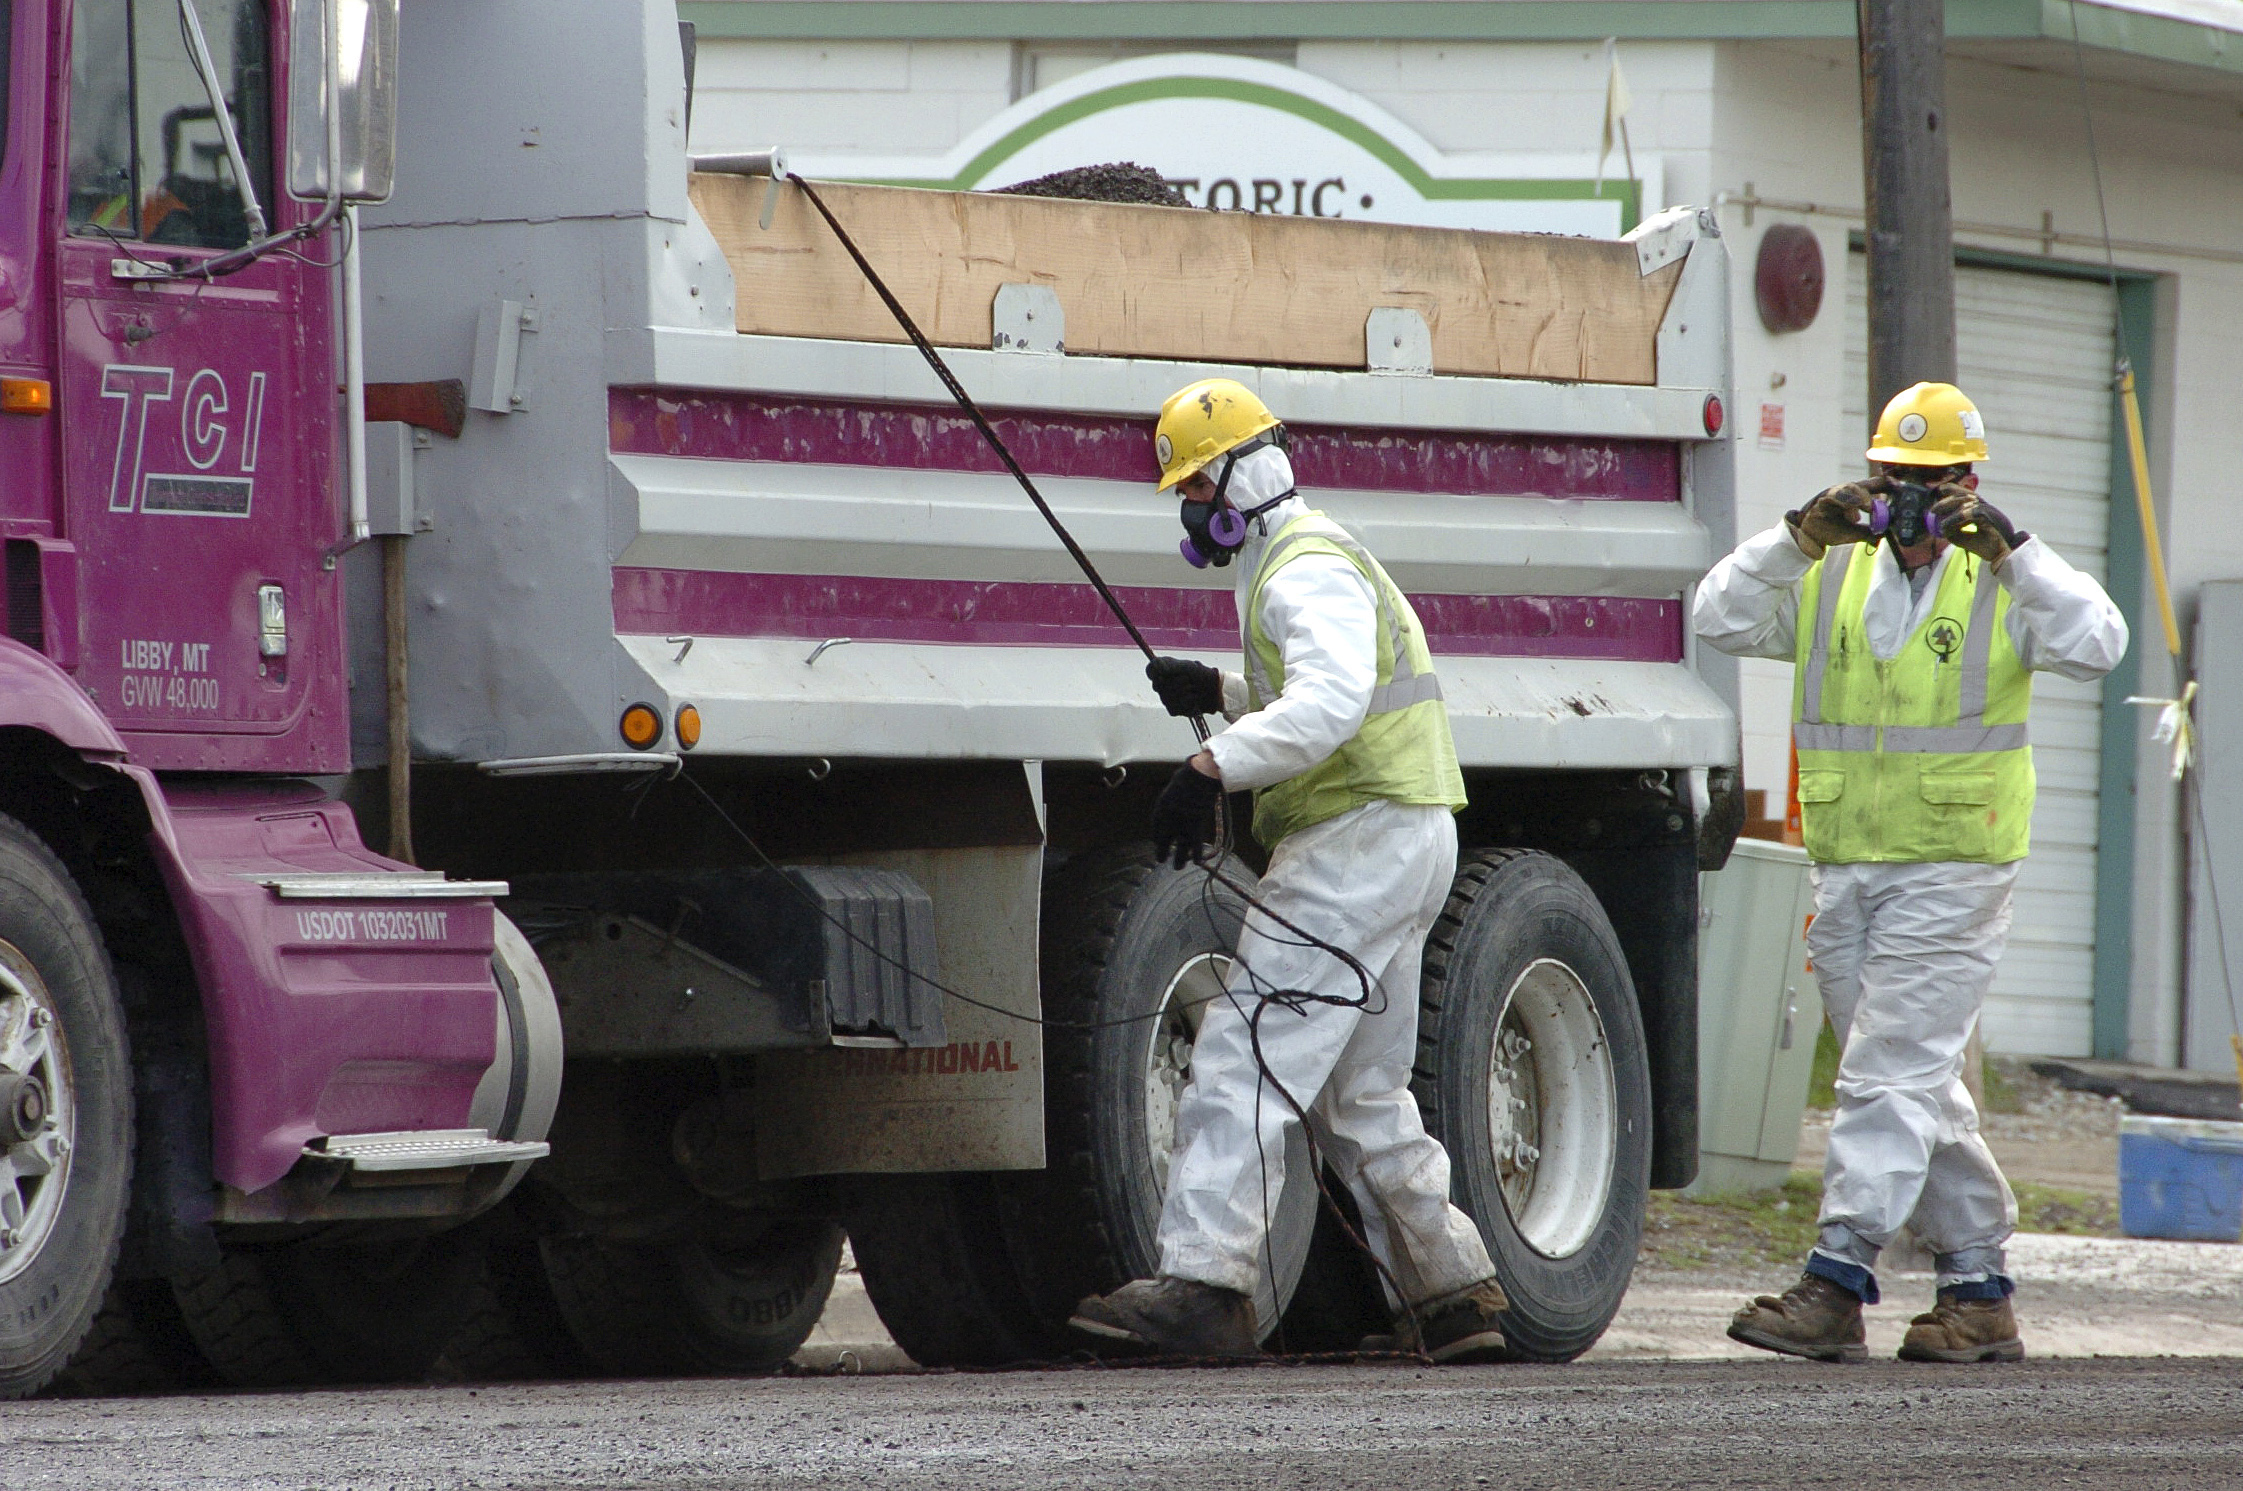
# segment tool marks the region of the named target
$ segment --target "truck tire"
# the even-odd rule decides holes
[[[1175,1104],[1187,1078],[1196,1005],[1219,996],[1246,907],[1197,868],[1180,871],[1156,863],[1147,845],[1131,845],[1077,856],[1048,877],[1044,897],[1042,987],[1045,1029],[1047,1170],[999,1178],[1009,1248],[1038,1317],[1060,1326],[1081,1298],[1154,1273],[1159,1262],[1155,1238],[1166,1179]],[[1318,1200],[1306,1140],[1296,1129],[1287,1146],[1283,1194],[1273,1199],[1267,1267],[1255,1304],[1260,1334],[1269,1341],[1298,1285],[1318,1221]],[[1228,874],[1250,885],[1252,873],[1233,860]]]
[[[203,1357],[186,1328],[168,1284],[160,1277],[113,1281],[107,1301],[69,1364],[46,1390],[56,1396],[99,1397],[153,1394],[218,1387],[221,1381]]]
[[[866,1293],[896,1345],[923,1367],[1000,1366],[1063,1356],[1080,1344],[1066,1341],[1061,1321],[1037,1313],[1031,1305],[1000,1220],[999,1176],[970,1173],[873,1175],[846,1178],[842,1184],[846,1226]]]
[[[35,835],[14,819],[0,815],[0,1064],[7,1093],[0,1096],[0,1400],[28,1396],[51,1383],[81,1348],[105,1303],[126,1222],[134,1152],[134,1101],[128,1036],[113,970],[91,912],[68,871]]]
[[[216,1266],[173,1277],[173,1293],[190,1334],[219,1377],[233,1387],[262,1389],[338,1384],[423,1381],[471,1308],[483,1280],[484,1254],[478,1238],[456,1229],[428,1237],[380,1244],[325,1247],[302,1243],[257,1250],[227,1248]]]
[[[568,1327],[553,1290],[533,1223],[518,1194],[467,1226],[483,1238],[485,1264],[481,1284],[430,1375],[440,1381],[556,1380],[591,1376],[593,1364]]]
[[[666,1244],[623,1244],[590,1237],[547,1237],[540,1245],[553,1294],[574,1337],[598,1369],[623,1376],[746,1374],[775,1370],[799,1349],[821,1316],[838,1268],[843,1237],[840,1227],[824,1220],[787,1218],[771,1221],[758,1236],[733,1241],[706,1235]]]
[[[1575,872],[1548,854],[1498,849],[1467,856],[1427,947],[1415,1088],[1427,1125],[1451,1155],[1454,1199],[1480,1225],[1511,1306],[1501,1325],[1514,1357],[1560,1363],[1588,1351],[1615,1315],[1631,1276],[1643,1225],[1651,1146],[1649,1068],[1632,982],[1616,935],[1595,896]]]

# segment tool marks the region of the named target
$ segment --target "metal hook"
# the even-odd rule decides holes
[[[805,666],[814,665],[826,650],[831,648],[851,644],[855,639],[848,637],[836,637],[821,641],[808,655],[805,660]]]
[[[809,778],[814,782],[823,782],[832,772],[832,762],[826,758],[819,758],[807,768]]]
[[[1117,788],[1126,780],[1128,773],[1127,765],[1116,765],[1103,774],[1101,779],[1104,786],[1110,790]]]
[[[669,636],[665,638],[667,643],[679,645],[679,650],[674,656],[673,663],[682,663],[694,646],[695,638],[691,636]]]

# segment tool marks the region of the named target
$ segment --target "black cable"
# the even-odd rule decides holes
[[[1385,992],[1351,954],[1309,934],[1272,912],[1211,862],[1198,861],[1206,876],[1202,894],[1211,925],[1218,928],[1212,888],[1221,884],[1278,925],[1297,933],[1300,940],[1262,936],[1281,945],[1318,948],[1345,962],[1363,984],[1363,998],[1267,987],[1235,944],[1231,962],[1255,988],[1256,1009],[1248,1015],[1227,978],[1222,995],[1246,1021],[1258,1077],[1253,1123],[1261,1171],[1265,1263],[1274,1289],[1276,1274],[1268,1206],[1267,1154],[1260,1141],[1261,1088],[1274,1086],[1292,1110],[1305,1138],[1312,1178],[1323,1206],[1349,1243],[1367,1258],[1422,1340],[1422,1320],[1390,1268],[1348,1218],[1328,1185],[1320,1142],[1307,1113],[1270,1067],[1260,1039],[1260,1017],[1274,1004],[1305,1016],[1307,1005],[1324,1004],[1379,1015],[1387,1006],[1371,1007],[1372,991]],[[677,778],[693,789],[767,870],[771,871],[827,923],[874,958],[964,1004],[1042,1028],[1093,1031],[1165,1019],[1172,1009],[1168,1004],[1144,1014],[1099,1021],[1067,1021],[1019,1012],[968,996],[912,968],[838,918],[785,872],[699,781],[681,772]],[[1223,859],[1229,859],[1227,813]]]
[[[1255,1122],[1257,1149],[1265,1177],[1262,1196],[1265,1251],[1269,1245],[1267,1158],[1259,1136],[1260,1085],[1273,1085],[1287,1101],[1306,1138],[1314,1180],[1323,1203],[1348,1240],[1367,1257],[1401,1305],[1422,1345],[1422,1325],[1416,1307],[1369,1243],[1349,1223],[1325,1181],[1322,1153],[1306,1111],[1270,1068],[1260,1042],[1260,1019],[1273,1003],[1305,1016],[1310,1005],[1325,1004],[1371,1014],[1374,992],[1383,992],[1357,957],[1280,916],[1218,867],[1235,846],[1227,799],[1218,799],[1216,853],[1211,860],[1203,850],[1192,857],[1213,884],[1222,884],[1248,906],[1299,940],[1270,938],[1279,944],[1316,948],[1339,960],[1354,974],[1363,992],[1359,1000],[1298,989],[1266,989],[1239,949],[1233,959],[1255,988],[1256,1008],[1247,1019],[1250,1045],[1258,1071]],[[1087,554],[1053,510],[982,411],[809,182],[791,172],[786,179],[801,189],[943,386],[999,458],[1127,634],[1149,661],[1158,656]],[[777,868],[698,782],[691,783],[766,865]],[[1042,1026],[1062,1024],[1019,1014],[942,989],[967,1004]],[[1166,1010],[1109,1022],[1066,1022],[1070,1028],[1097,1028],[1162,1017]],[[1211,733],[1203,716],[1189,717],[1196,738],[1204,745]],[[1224,994],[1243,1015],[1236,991],[1226,979]],[[863,939],[844,926],[844,932],[862,945]],[[886,961],[897,962],[877,949],[870,949]],[[1269,1266],[1274,1287],[1274,1259]]]
[[[799,187],[835,235],[948,392],[967,415],[1021,487],[1128,635],[1150,662],[1157,654],[1074,537],[1060,520],[992,425],[808,181],[791,172],[786,178]],[[1194,716],[1194,726],[1203,741],[1208,733],[1204,721]]]

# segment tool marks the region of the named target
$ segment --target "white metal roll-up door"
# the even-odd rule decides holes
[[[1985,415],[1991,457],[1981,470],[1983,494],[2023,529],[2046,541],[2074,565],[2101,581],[2105,575],[2110,499],[2115,298],[2101,282],[1998,269],[1958,267],[1956,279],[1959,383]],[[2030,855],[2019,877],[2009,948],[1996,975],[1983,1024],[1989,1050],[2078,1057],[2091,1054],[2101,687],[2037,673],[2031,727],[2038,786]],[[1849,479],[1861,472],[1866,441],[1866,281],[1863,255],[1849,254],[1846,396],[1839,470]]]

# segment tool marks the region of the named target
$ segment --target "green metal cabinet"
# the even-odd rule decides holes
[[[1805,952],[1805,927],[1814,907],[1805,850],[1762,840],[1740,839],[1724,869],[1701,875],[1699,970],[1700,1170],[1692,1194],[1758,1189],[1782,1183],[1795,1155],[1823,1008]]]

